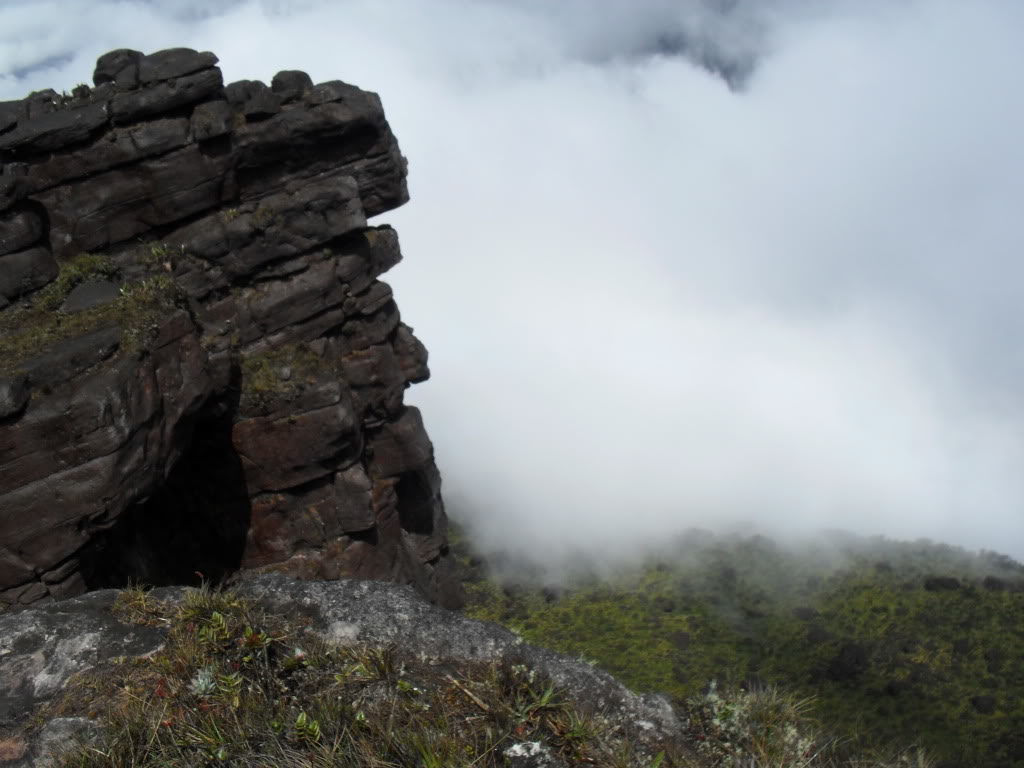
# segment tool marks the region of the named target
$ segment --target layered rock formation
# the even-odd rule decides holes
[[[428,378],[425,349],[401,320],[389,287],[377,278],[401,259],[396,233],[387,226],[369,227],[366,219],[406,202],[406,165],[376,95],[338,81],[315,84],[302,71],[279,72],[268,86],[255,80],[224,85],[214,54],[174,48],[149,55],[122,49],[99,57],[92,87],[80,85],[69,95],[46,90],[0,106],[0,604],[24,604],[134,580],[163,585],[224,577],[237,569],[272,568],[302,576],[332,579],[348,575],[412,583],[432,599],[455,603],[457,587],[446,565],[446,521],[432,449],[417,409],[402,405],[405,386]]]

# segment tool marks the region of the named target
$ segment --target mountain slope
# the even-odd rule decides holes
[[[681,703],[705,690],[711,680],[757,687],[775,683],[814,699],[813,712],[861,750],[885,744],[919,745],[948,765],[995,766],[1024,764],[1024,567],[992,552],[978,555],[928,542],[902,543],[834,535],[812,545],[784,547],[762,537],[718,537],[693,532],[651,556],[646,562],[607,575],[578,569],[559,587],[537,577],[527,582],[487,577],[484,565],[468,566],[467,550],[460,553],[471,577],[469,615],[498,621],[521,632],[526,640],[592,659],[638,690],[665,691]]]

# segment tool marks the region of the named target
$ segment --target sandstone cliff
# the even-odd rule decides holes
[[[80,85],[69,95],[46,90],[0,106],[0,608],[137,580],[159,585],[221,578],[239,569],[270,568],[305,577],[359,576],[411,583],[433,600],[457,602],[457,587],[449,572],[440,478],[419,412],[402,404],[404,387],[427,378],[426,350],[400,318],[389,287],[377,278],[401,259],[396,233],[387,226],[369,227],[367,219],[406,202],[406,165],[376,95],[336,80],[315,85],[304,72],[279,72],[269,86],[254,80],[224,85],[214,54],[176,48],[146,55],[130,50],[113,51],[99,58],[91,87]]]

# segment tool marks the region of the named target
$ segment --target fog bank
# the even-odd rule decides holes
[[[430,350],[433,379],[410,390],[435,444],[449,510],[488,545],[553,557],[570,548],[605,558],[693,526],[797,534],[828,527],[900,538],[927,538],[1024,557],[1024,350],[1014,337],[1023,320],[1024,93],[1017,82],[1024,67],[1024,6],[1010,0],[880,2],[600,0],[379,0],[236,2],[17,0],[0,6],[0,98],[19,98],[35,88],[70,88],[90,75],[97,55],[116,46],[147,50],[180,45],[216,51],[227,79],[270,79],[278,69],[307,69],[316,81],[339,78],[379,92],[410,165],[411,203],[382,219],[398,227],[406,260],[388,275],[404,317]]]

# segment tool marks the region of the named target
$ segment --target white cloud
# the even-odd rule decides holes
[[[305,68],[318,80],[340,78],[379,92],[410,163],[412,203],[385,218],[398,225],[407,259],[390,277],[404,315],[431,350],[432,381],[410,390],[434,439],[451,509],[494,542],[616,550],[684,526],[749,521],[775,532],[834,526],[904,537],[925,536],[1024,556],[1022,349],[1014,337],[1021,322],[1024,174],[1024,99],[1016,82],[1024,60],[1016,38],[1024,8],[1009,0],[810,3],[803,1],[716,3],[643,1],[439,0],[225,3],[203,19],[176,3],[38,2],[0,6],[0,73],[71,55],[71,60],[20,79],[0,76],[0,93],[11,99],[39,87],[69,88],[90,75],[94,57],[109,48],[184,45],[216,51],[228,78],[268,79],[280,68]],[[684,57],[664,54],[679,42],[696,61],[758,63],[738,91]]]

